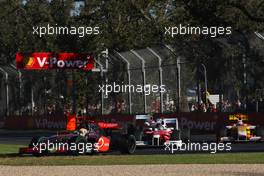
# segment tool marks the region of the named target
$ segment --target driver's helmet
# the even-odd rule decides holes
[[[167,128],[167,127],[164,121],[162,119],[160,126],[161,131],[162,130],[166,130]]]
[[[237,124],[238,125],[240,126],[243,125],[243,120],[239,118]]]
[[[84,137],[85,136],[90,132],[85,128],[80,128],[79,131],[79,135]]]
[[[144,124],[144,125],[149,126],[150,126],[150,123],[146,121]]]

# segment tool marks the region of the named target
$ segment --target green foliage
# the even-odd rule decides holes
[[[239,91],[243,85],[241,83],[241,74],[242,70],[241,61],[241,57],[245,52],[249,60],[249,65],[255,68],[248,70],[251,78],[256,81],[252,89],[256,87],[263,88],[264,84],[262,80],[257,79],[258,76],[263,74],[262,63],[263,56],[259,48],[261,45],[263,51],[263,44],[257,44],[250,48],[249,42],[252,38],[252,34],[256,31],[260,32],[264,31],[264,1],[256,0],[244,0],[240,1],[234,0],[214,0],[210,1],[204,0],[126,0],[122,1],[114,0],[103,1],[93,0],[86,0],[85,5],[77,16],[72,16],[71,12],[73,8],[73,1],[51,1],[43,0],[41,1],[29,0],[24,4],[17,0],[0,2],[0,64],[8,64],[14,61],[15,53],[19,51],[26,52],[49,51],[58,52],[62,51],[73,52],[91,52],[96,55],[105,48],[123,51],[131,49],[143,48],[159,44],[172,44],[179,54],[187,58],[193,68],[195,68],[197,63],[201,62],[205,63],[208,68],[209,76],[209,87],[210,91],[220,92],[220,82],[224,82],[224,87],[235,86]],[[171,38],[164,36],[164,26],[177,26],[180,24],[198,26],[232,26],[233,32],[232,37],[210,38],[203,36],[178,36]],[[71,26],[99,26],[101,31],[100,35],[82,37],[67,35],[47,35],[40,38],[36,35],[32,35],[32,27],[35,26],[47,25],[48,24],[52,25]],[[94,89],[97,76],[91,76],[89,84],[85,84],[84,77],[87,76],[83,73],[75,72],[76,79],[81,105],[86,101],[82,98],[88,93],[85,91]],[[61,73],[65,79],[57,79],[56,84],[66,85],[62,82],[69,79],[69,73]],[[93,95],[89,95],[88,99],[93,99]],[[38,80],[41,83],[42,74]]]

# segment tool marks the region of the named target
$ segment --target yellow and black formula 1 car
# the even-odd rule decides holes
[[[247,115],[239,114],[235,114],[237,115],[230,115],[229,118],[230,121],[236,121],[235,123],[231,123],[230,125],[225,126],[224,133],[227,135],[220,138],[221,143],[222,142],[257,142],[262,141],[262,137],[261,136],[257,136],[256,132],[257,127],[248,123],[243,122],[249,119]]]

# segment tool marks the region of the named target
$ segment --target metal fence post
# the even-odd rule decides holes
[[[151,48],[147,47],[147,48],[152,54],[158,58],[159,62],[159,82],[160,88],[163,84],[163,71],[161,65],[162,67],[162,60],[160,56],[153,50]],[[160,89],[160,113],[163,113],[164,110],[163,105],[163,91],[162,93]]]
[[[202,62],[201,66],[203,67],[204,73],[205,89],[205,102],[207,105],[208,100],[207,102],[207,88],[208,90],[207,85],[207,72],[206,67]]]
[[[98,64],[100,68],[99,67],[100,72],[101,82],[102,86],[104,83],[104,72],[103,65],[97,60],[94,61]],[[101,110],[101,115],[103,115],[104,110],[103,112],[104,106],[104,93],[102,90],[101,95],[101,106],[100,110],[101,108],[100,112]]]
[[[130,50],[134,55],[142,61],[142,70],[143,82],[144,92],[143,90],[144,94],[144,113],[147,113],[147,108],[146,103],[147,105],[146,100],[146,94],[145,90],[146,82],[146,78],[145,65],[145,61],[136,51],[132,50]]]
[[[19,110],[19,115],[21,116],[22,115],[22,111],[21,107],[22,103],[21,104],[22,90],[22,72],[21,71],[17,69],[15,65],[11,64],[10,66],[16,71],[18,72],[19,80],[19,94],[18,98]]]
[[[180,108],[181,96],[181,73],[180,75],[181,71],[181,65],[179,65],[183,63],[180,61],[180,57],[178,57],[177,56],[174,52],[174,49],[172,48],[170,47],[172,46],[166,45],[164,46],[176,57],[177,57],[177,59],[176,63],[177,77],[176,75],[177,79],[177,97],[178,95],[177,100],[178,98],[177,103],[177,112],[180,112]]]
[[[5,70],[0,67],[0,71],[5,75],[5,80],[6,94],[6,116],[9,116],[9,91],[8,78],[8,74]]]
[[[127,70],[128,82],[129,88],[131,84],[131,74],[130,67],[130,63],[124,56],[119,53],[120,52],[115,51],[115,52],[121,59],[125,61],[127,65]],[[129,107],[129,114],[132,114],[132,105],[131,101],[132,103],[131,91],[128,92]]]

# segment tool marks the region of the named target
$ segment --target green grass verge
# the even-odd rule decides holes
[[[17,153],[20,147],[24,147],[23,145],[13,144],[0,144],[0,154],[4,154]]]
[[[264,164],[264,153],[261,152],[257,153],[228,153],[206,154],[179,154],[157,155],[106,155],[84,156],[56,156],[34,157],[21,157],[13,155],[8,155],[8,153],[17,153],[18,149],[22,145],[8,145],[0,144],[0,165],[21,165],[25,166],[38,165],[97,165],[132,165],[141,164],[139,165],[148,164]]]

